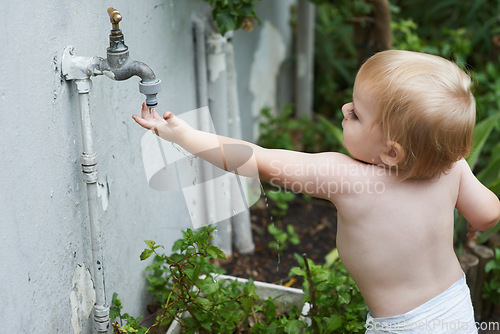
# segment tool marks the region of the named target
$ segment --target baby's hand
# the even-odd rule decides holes
[[[473,239],[472,238],[476,237],[476,235],[478,230],[474,228],[473,228],[471,224],[467,223],[467,230],[468,228],[467,238]]]
[[[162,119],[153,107],[150,113],[148,106],[144,103],[143,103],[141,112],[141,116],[135,115],[131,116],[135,121],[144,128],[152,130],[155,134],[166,140],[170,141],[175,142],[177,138],[180,134],[182,132],[182,128],[188,128],[189,126],[182,120],[176,117],[170,112],[165,112]]]

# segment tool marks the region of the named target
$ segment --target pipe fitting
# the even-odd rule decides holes
[[[154,82],[147,82],[141,81],[139,84],[139,92],[145,95],[146,95],[146,103],[149,108],[152,108],[157,106],[158,102],[156,96],[161,90],[161,79],[160,81],[159,79]]]
[[[78,79],[74,81],[75,83],[75,88],[78,94],[88,94],[90,91],[92,87],[92,81],[89,79]]]
[[[98,333],[107,333],[109,328],[109,324],[110,320],[109,315],[110,308],[106,305],[102,306],[103,305],[95,305],[94,308],[94,315],[95,327]]]
[[[82,178],[84,182],[88,184],[92,183],[96,183],[98,179],[97,176],[97,154],[93,152],[89,153],[82,153],[80,158],[82,170]]]

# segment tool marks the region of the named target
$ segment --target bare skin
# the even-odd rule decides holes
[[[354,158],[335,152],[312,154],[291,151],[266,149],[251,143],[195,130],[168,111],[161,117],[154,111],[151,115],[146,106],[142,106],[142,116],[133,115],[134,120],[144,128],[153,130],[163,139],[177,143],[191,153],[199,156],[221,168],[231,170],[231,166],[240,166],[242,158],[236,152],[229,156],[224,154],[224,144],[236,144],[251,148],[256,159],[258,171],[242,168],[238,171],[240,175],[257,176],[262,180],[306,194],[329,200],[337,207],[338,213],[337,245],[341,259],[358,286],[368,306],[373,317],[386,317],[401,314],[413,309],[438,295],[460,279],[463,274],[453,249],[453,215],[455,206],[469,222],[469,237],[474,236],[475,232],[493,228],[500,218],[500,203],[497,197],[477,180],[463,159],[455,163],[451,170],[437,178],[429,181],[403,181],[396,168],[398,159],[403,152],[398,144],[386,142],[379,127],[373,126],[374,112],[372,108],[370,92],[355,86],[353,102],[343,106],[344,144]]]

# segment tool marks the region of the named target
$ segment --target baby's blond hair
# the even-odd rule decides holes
[[[471,150],[475,120],[475,102],[471,89],[471,78],[455,64],[441,57],[422,53],[398,50],[389,50],[374,55],[362,65],[356,78],[355,86],[360,85],[369,89],[374,97],[378,115],[376,124],[380,124],[384,135],[389,142],[393,141],[402,146],[404,153],[398,166],[405,179],[431,179],[450,169],[455,162],[469,155]]]

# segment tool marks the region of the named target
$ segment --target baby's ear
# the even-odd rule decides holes
[[[386,165],[392,167],[397,166],[403,161],[405,154],[405,152],[402,146],[398,143],[394,141],[388,141],[386,150],[381,153],[380,157],[382,162]]]

